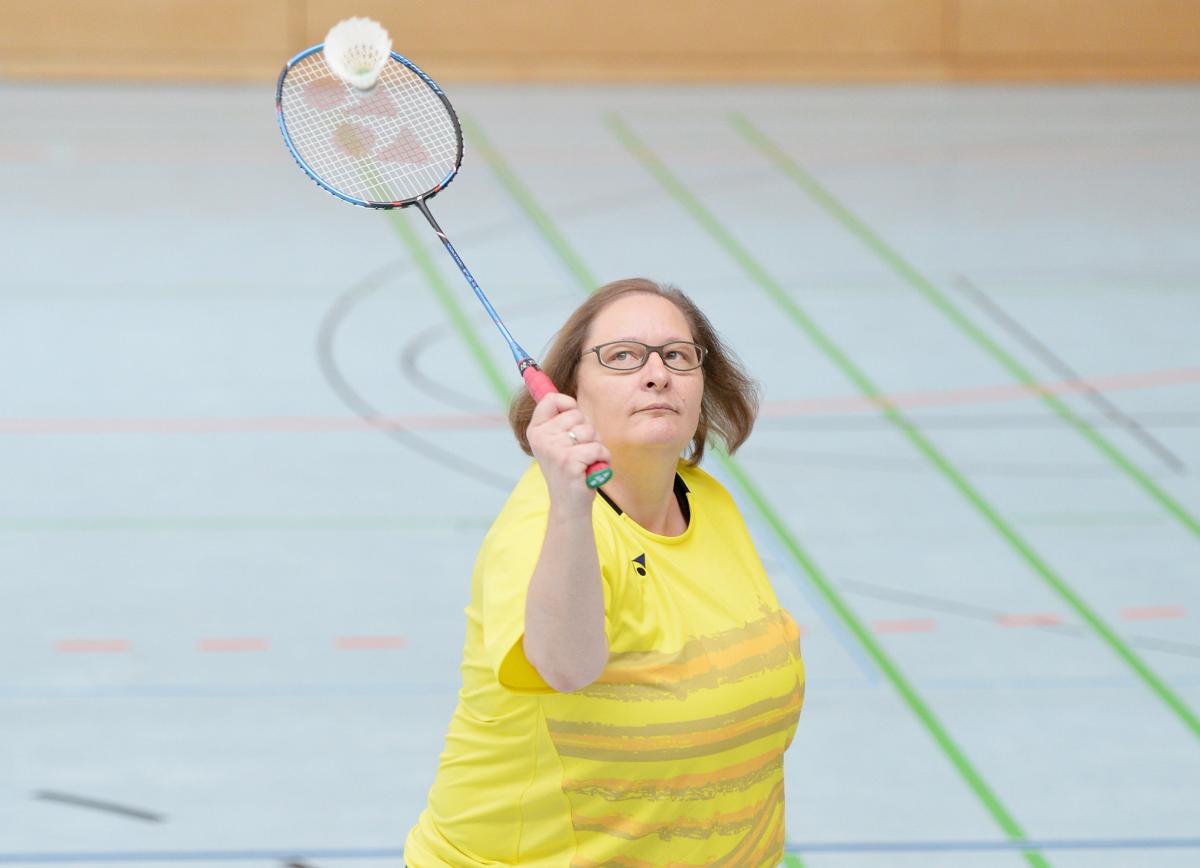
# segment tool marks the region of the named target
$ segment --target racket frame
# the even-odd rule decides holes
[[[282,102],[284,81],[291,69],[298,63],[324,48],[324,43],[319,43],[298,53],[287,62],[278,79],[276,91],[276,108],[277,122],[287,147],[293,158],[306,175],[325,191],[350,204],[374,209],[389,210],[415,205],[432,227],[490,317],[508,344],[521,376],[535,401],[540,401],[545,395],[558,390],[529,353],[517,342],[428,208],[426,202],[447,186],[456,176],[461,165],[464,152],[464,137],[458,116],[448,98],[437,84],[415,64],[395,51],[390,52],[391,57],[419,77],[440,99],[451,119],[456,133],[457,151],[453,170],[431,189],[408,199],[389,202],[374,202],[347,195],[324,181],[301,156],[294,145],[285,120]],[[611,479],[612,471],[607,462],[596,462],[586,468],[586,481],[590,488],[597,489]]]
[[[326,191],[342,200],[358,206],[383,210],[407,207],[432,197],[442,190],[456,177],[464,156],[463,134],[458,117],[448,98],[436,83],[413,62],[394,51],[390,52],[391,58],[399,62],[416,75],[436,94],[449,114],[455,130],[457,142],[457,150],[454,167],[440,182],[428,191],[408,199],[388,202],[376,202],[357,198],[346,194],[325,182],[300,155],[295,147],[285,122],[282,101],[284,82],[288,73],[297,63],[324,49],[324,43],[320,43],[302,51],[289,60],[280,74],[276,90],[276,106],[277,122],[289,151],[294,159],[306,175]]]

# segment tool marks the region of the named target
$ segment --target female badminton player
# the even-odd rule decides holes
[[[496,866],[776,866],[785,855],[783,754],[793,739],[803,702],[805,678],[796,623],[781,609],[734,501],[722,485],[699,467],[707,443],[716,437],[731,454],[749,437],[757,411],[756,387],[687,295],[642,278],[611,283],[594,293],[567,319],[542,365],[561,391],[535,403],[525,391],[515,398],[509,416],[517,441],[533,459],[483,541],[474,570],[459,698],[426,807],[407,837],[404,857],[409,868]],[[598,461],[611,462],[614,478],[598,492],[587,486],[583,470]]]

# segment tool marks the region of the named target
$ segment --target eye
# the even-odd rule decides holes
[[[620,350],[612,354],[612,359],[615,361],[622,361],[626,359],[629,355],[628,351],[624,350]]]

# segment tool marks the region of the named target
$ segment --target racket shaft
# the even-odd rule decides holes
[[[438,224],[422,199],[418,199],[416,204],[434,230],[508,344],[519,366],[524,382],[535,402],[540,402],[545,395],[558,392],[548,375],[543,372],[512,336],[444,232]],[[587,484],[593,489],[598,488],[610,479],[612,474],[610,466],[605,462],[596,462],[586,468]]]

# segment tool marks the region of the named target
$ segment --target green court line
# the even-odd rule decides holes
[[[482,342],[471,327],[465,314],[455,300],[454,294],[442,276],[429,252],[421,243],[410,223],[410,219],[425,219],[390,209],[387,213],[393,226],[436,295],[444,310],[493,389],[503,396],[501,405],[507,405],[510,388],[488,354]]]
[[[608,124],[613,133],[659,182],[684,210],[688,212],[792,320],[864,394],[876,401],[885,415],[976,509],[1051,589],[1055,591],[1182,721],[1196,737],[1200,739],[1200,719],[1049,566],[1032,547],[983,497],[915,425],[889,402],[866,375],[816,324],[766,270],[665,166],[618,116],[608,115]]]
[[[475,150],[481,153],[495,176],[532,221],[580,285],[586,287],[596,286],[590,271],[566,240],[549,217],[538,205],[534,199],[495,150],[483,130],[471,117],[460,114],[459,119],[465,133],[472,141]]]
[[[786,854],[782,865],[786,868],[804,868],[804,864],[798,855],[794,854]]]
[[[1200,538],[1200,522],[1092,426],[1076,414],[1057,396],[1041,390],[1034,375],[965,315],[952,300],[883,240],[762,131],[741,114],[734,114],[729,117],[732,124],[744,138],[772,161],[776,167],[796,183],[820,206],[868,248],[1017,380],[1040,394],[1043,402],[1101,452],[1196,536]]]
[[[824,574],[791,533],[746,472],[723,449],[713,449],[716,455],[746,493],[797,563],[826,600],[864,647],[996,822],[1012,840],[1021,841],[1028,837],[1010,814],[881,646],[844,601]],[[528,214],[536,226],[552,225],[550,219],[503,161],[497,151],[489,146],[483,152],[490,168],[504,167],[495,174],[506,188],[516,187],[521,193],[513,197],[524,208],[533,208]],[[586,293],[598,286],[595,279],[585,269],[576,273],[580,287]],[[544,236],[557,253],[571,248],[560,232]],[[1040,867],[1050,865],[1039,852],[1023,851],[1029,864]],[[788,857],[797,860],[786,864],[799,864],[799,857]],[[480,131],[474,124],[474,139]]]
[[[989,813],[1011,840],[1020,841],[1028,837],[1001,801],[889,656],[837,592],[822,570],[817,566],[744,470],[722,450],[715,450],[723,464],[743,489],[788,551],[890,682]],[[1025,850],[1024,855],[1031,866],[1049,866],[1048,861],[1036,850]]]

